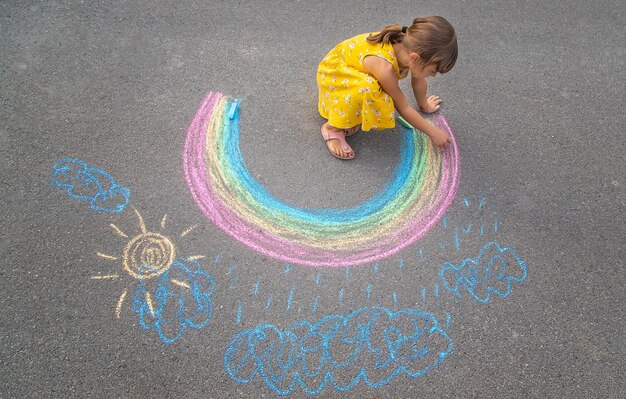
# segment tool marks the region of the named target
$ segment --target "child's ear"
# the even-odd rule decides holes
[[[409,55],[409,59],[414,63],[420,63],[421,59],[420,55],[419,54],[415,52],[411,52]]]

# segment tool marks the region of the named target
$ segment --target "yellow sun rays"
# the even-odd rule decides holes
[[[117,258],[113,256],[105,254],[98,252],[97,251],[97,256],[101,257],[105,259],[114,260],[114,261],[118,259]]]
[[[111,222],[110,227],[112,227],[117,233],[117,234],[121,236],[121,237],[128,238],[128,235],[127,235],[123,232],[115,225],[112,223]]]
[[[171,281],[172,283],[185,288],[188,289],[192,288],[186,283],[175,279],[171,279]]]
[[[140,227],[141,231],[143,234],[147,233],[147,230],[143,218],[139,212],[136,208],[133,208],[139,220]]]
[[[190,233],[193,230],[197,227],[197,225],[193,225],[195,226],[192,226],[186,230],[181,233],[181,237],[183,237]]]
[[[95,280],[108,279],[116,279],[120,277],[120,276],[116,274],[111,274],[113,275],[101,275],[91,276],[91,279]]]
[[[138,220],[140,234],[131,237],[111,222],[110,226],[118,236],[129,239],[122,251],[121,257],[99,252],[95,253],[100,258],[116,262],[121,260],[121,266],[123,271],[135,280],[147,281],[155,279],[169,269],[176,258],[176,249],[170,238],[158,232],[148,231],[144,219],[138,210],[133,208]],[[120,319],[123,304],[128,293],[128,288],[124,288],[118,299],[115,309],[116,318]],[[92,275],[91,280],[116,280],[120,278],[120,274]],[[145,291],[145,300],[151,314],[155,315],[153,300],[148,290]],[[171,278],[171,283],[187,289],[192,288],[185,282]],[[186,229],[179,235],[183,238],[195,229],[197,224]],[[167,218],[166,213],[160,221],[161,230],[165,229]],[[190,260],[204,259],[202,255],[186,257]]]
[[[118,300],[115,311],[116,318],[119,319],[121,315],[121,311],[122,305],[127,294],[127,288],[125,288],[121,294]]]

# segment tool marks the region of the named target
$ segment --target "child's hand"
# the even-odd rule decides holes
[[[426,98],[426,106],[421,106],[419,107],[422,112],[431,113],[437,111],[440,107],[442,101],[439,96],[435,96],[433,95]]]
[[[434,128],[429,136],[435,146],[440,147],[445,147],[450,143],[450,139],[448,135],[443,131],[437,128]]]

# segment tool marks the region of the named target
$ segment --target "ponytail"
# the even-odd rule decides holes
[[[393,25],[389,25],[384,27],[382,31],[376,34],[371,34],[367,37],[367,41],[372,44],[377,44],[381,43],[386,44],[394,44],[402,42],[403,37],[405,36],[406,28],[398,24]]]

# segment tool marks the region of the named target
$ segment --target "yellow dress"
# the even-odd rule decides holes
[[[369,74],[363,65],[364,58],[369,55],[381,57],[389,62],[396,68],[399,80],[401,77],[397,59],[391,44],[370,44],[365,39],[371,34],[367,33],[353,37],[339,44],[328,53],[318,66],[317,79],[319,90],[318,110],[322,117],[328,120],[331,126],[343,129],[360,124],[362,130],[367,131],[372,129],[377,130],[395,127],[395,112],[392,98],[384,92],[375,78]]]

